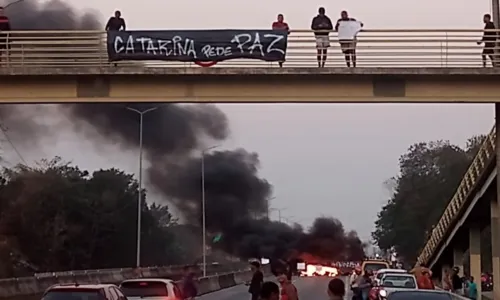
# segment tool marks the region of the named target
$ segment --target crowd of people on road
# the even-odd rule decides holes
[[[442,286],[443,290],[449,291],[454,293],[458,295],[467,297],[470,299],[477,299],[478,290],[477,289],[477,285],[473,276],[466,276],[460,277],[460,269],[457,267],[455,267],[450,270],[445,270],[442,279]]]
[[[251,295],[251,300],[299,300],[299,295],[298,291],[292,280],[291,272],[285,269],[274,270],[274,274],[278,283],[271,281],[264,282],[264,276],[259,262],[255,261],[250,263],[253,274],[248,291]],[[455,267],[443,277],[441,285],[443,290],[454,293],[458,295],[466,297],[472,300],[476,300],[478,296],[477,284],[472,276],[464,277],[459,277],[459,268]],[[374,274],[370,269],[363,272],[360,267],[356,267],[351,275],[347,280],[351,291],[353,300],[367,300],[371,299],[370,294],[372,290],[376,285],[374,278]],[[417,267],[408,272],[415,276],[418,289],[423,290],[435,290],[436,288],[432,279],[432,271],[425,267]],[[328,284],[326,291],[330,300],[342,300],[346,295],[346,282],[339,278],[333,278]]]

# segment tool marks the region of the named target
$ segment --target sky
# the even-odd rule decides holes
[[[309,226],[314,218],[320,215],[338,217],[347,229],[355,229],[363,240],[369,240],[377,213],[390,195],[383,182],[398,173],[398,159],[412,143],[440,139],[463,145],[469,136],[488,132],[493,124],[493,105],[476,105],[460,104],[454,105],[424,104],[420,105],[358,104],[280,104],[225,104],[219,106],[228,116],[232,132],[231,137],[219,147],[230,149],[241,147],[259,153],[262,167],[260,174],[274,185],[274,193],[272,217],[278,219],[278,208],[283,218]],[[249,1],[207,0],[173,1],[145,0],[141,2],[126,0],[66,0],[79,10],[92,9],[101,15],[104,22],[116,9],[120,9],[129,29],[211,29],[268,28],[278,13],[282,13],[292,29],[307,29],[319,6],[324,6],[332,19],[337,17],[341,10],[348,10],[350,15],[362,21],[367,29],[410,28],[435,28],[476,29],[482,27],[482,14],[490,12],[490,3],[485,0],[421,0],[417,1],[391,0],[308,1],[260,0]],[[58,155],[85,168],[94,169],[116,166],[131,172],[138,171],[137,153],[127,152],[110,145],[96,149],[93,144],[70,132],[63,132],[55,142],[46,145],[35,154],[29,149],[18,149],[26,159],[31,160]],[[7,158],[13,164],[20,158],[6,147]]]

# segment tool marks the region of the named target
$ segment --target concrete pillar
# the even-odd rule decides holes
[[[470,274],[474,279],[476,283],[478,292],[478,298],[475,300],[481,300],[481,258],[480,229],[476,227],[472,227],[469,231],[469,244],[470,266]]]
[[[453,267],[458,267],[459,269],[459,273],[457,274],[461,277],[463,276],[464,266],[464,252],[463,250],[458,248],[454,248],[453,251]]]
[[[492,0],[492,15],[493,21],[497,29],[500,27],[500,9],[499,0]]]
[[[492,255],[493,291],[493,299],[500,299],[500,218],[500,212],[498,202],[500,198],[500,176],[496,175],[496,195],[491,202],[491,233]],[[500,103],[495,103],[496,135],[495,147],[496,155],[496,168],[497,174],[500,174],[500,107]]]

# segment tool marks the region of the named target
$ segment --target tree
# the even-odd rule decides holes
[[[3,178],[0,182],[0,254],[6,252],[15,253],[40,271],[54,271],[135,266],[138,186],[133,176],[116,169],[100,170],[90,173],[55,158],[51,160],[44,160],[32,168],[21,166],[3,170]],[[142,260],[144,265],[160,265],[174,263],[176,258],[174,254],[175,241],[169,229],[175,222],[167,207],[157,204],[149,205],[145,202],[147,193],[143,193],[142,224]],[[12,266],[3,266],[5,274],[14,272]]]
[[[415,261],[432,229],[439,219],[457,188],[467,168],[484,140],[485,136],[474,136],[468,140],[465,149],[451,144],[447,141],[438,141],[426,143],[419,143],[412,145],[404,155],[399,159],[400,174],[387,182],[393,182],[394,190],[393,195],[379,213],[372,236],[381,250],[387,250],[394,246],[399,255],[409,262]]]

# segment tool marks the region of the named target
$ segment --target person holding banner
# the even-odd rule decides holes
[[[284,23],[284,18],[283,14],[278,14],[277,19],[277,21],[273,22],[272,27],[273,30],[285,30],[289,33],[290,30],[288,25],[285,21]],[[279,67],[283,67],[284,60],[279,62]]]
[[[364,24],[354,19],[349,17],[347,11],[341,11],[341,18],[337,20],[335,28],[338,34],[338,37],[342,52],[345,56],[347,67],[351,67],[351,61],[353,67],[356,67],[356,38],[357,34],[362,28]]]
[[[318,67],[324,67],[326,62],[327,56],[327,48],[330,47],[329,34],[332,29],[333,31],[333,25],[330,18],[326,16],[324,7],[320,7],[318,11],[318,15],[314,17],[312,21],[311,28],[314,32],[316,41],[317,55]]]

